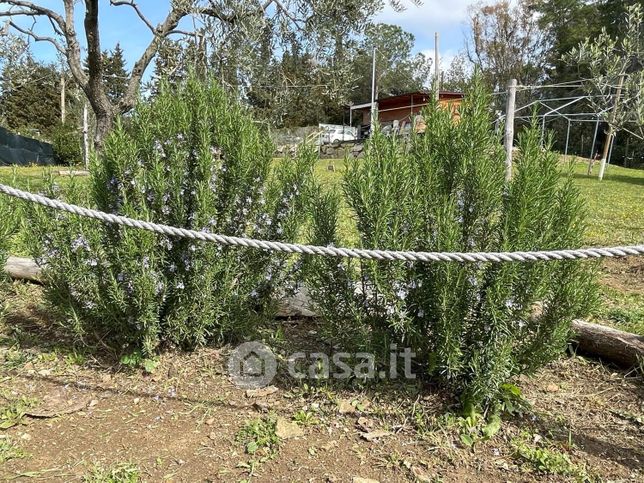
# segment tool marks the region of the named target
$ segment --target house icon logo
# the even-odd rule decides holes
[[[254,341],[241,344],[233,350],[228,361],[228,371],[234,384],[240,388],[249,389],[263,388],[269,385],[275,376],[277,371],[277,362],[275,356],[269,347],[259,342]]]

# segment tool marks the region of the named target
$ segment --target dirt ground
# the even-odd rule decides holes
[[[517,381],[529,407],[505,418],[499,432],[488,439],[455,412],[455,402],[436,387],[397,383],[337,385],[327,381],[311,386],[278,377],[272,394],[254,396],[234,386],[226,374],[227,348],[165,354],[152,374],[122,366],[108,354],[82,352],[53,329],[42,304],[38,287],[18,283],[0,339],[0,438],[0,480],[99,481],[309,481],[313,482],[408,481],[644,481],[644,384],[640,374],[625,372],[573,355],[545,368],[536,377]],[[313,321],[277,320],[288,340],[315,333]]]

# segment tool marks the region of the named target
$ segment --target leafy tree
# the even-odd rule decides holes
[[[433,62],[421,53],[412,55],[415,39],[413,34],[403,31],[399,26],[383,24],[374,24],[367,26],[363,38],[352,61],[354,82],[351,94],[351,100],[356,103],[364,102],[371,99],[373,52],[376,48],[376,83],[379,96],[388,96],[421,89],[427,82]]]
[[[467,46],[467,53],[469,60],[479,67],[488,84],[495,90],[504,90],[509,80],[515,78],[520,84],[533,85],[542,74],[544,59],[541,36],[536,15],[530,7],[530,0],[520,0],[513,7],[508,0],[503,0],[491,5],[480,3],[471,6],[469,10],[470,16],[471,37]]]
[[[180,22],[187,18],[201,19],[208,28],[208,38],[215,55],[227,51],[225,47],[229,42],[240,44],[254,37],[256,32],[261,32],[264,25],[271,24],[281,37],[288,39],[294,36],[315,39],[317,33],[324,39],[326,32],[319,34],[320,28],[365,12],[373,12],[383,4],[378,0],[347,0],[340,2],[333,0],[318,1],[314,0],[173,0],[164,19],[156,26],[146,17],[136,0],[110,0],[109,6],[97,0],[86,0],[82,27],[76,25],[75,0],[63,0],[63,11],[46,7],[30,0],[1,0],[6,7],[0,13],[0,17],[9,17],[8,27],[38,41],[50,42],[64,57],[75,80],[87,96],[96,117],[95,145],[100,146],[103,139],[111,129],[118,115],[130,111],[136,104],[144,75],[166,38],[185,33],[178,29]],[[126,81],[127,87],[124,94],[117,103],[111,99],[104,79],[105,69],[99,32],[99,20],[109,7],[130,7],[153,34],[152,39],[134,65]],[[81,57],[81,41],[76,28],[83,31],[87,47],[87,73],[83,68]],[[32,27],[22,27],[18,19],[27,17],[34,20]],[[50,29],[50,35],[43,33],[44,29],[35,29],[38,24]],[[392,0],[393,6],[402,7],[401,2]],[[206,39],[198,31],[188,33]],[[238,59],[233,48],[231,59]]]
[[[586,39],[562,58],[569,64],[585,66],[591,76],[583,84],[590,103],[609,127],[602,156],[599,178],[603,177],[609,145],[615,133],[628,127],[634,129],[630,132],[640,139],[644,138],[644,11],[641,5],[636,4],[627,8],[620,35],[613,37],[605,29],[596,37]]]
[[[31,59],[21,64],[15,65],[7,64],[2,73],[2,93],[0,97],[0,104],[5,123],[8,128],[14,130],[21,130],[25,129],[34,130],[44,136],[48,136],[58,124],[60,119],[60,94],[59,73],[54,65],[42,64]]]
[[[103,53],[103,62],[104,70],[103,77],[107,94],[112,103],[116,104],[122,100],[127,91],[127,84],[128,74],[125,65],[124,52],[118,43],[117,43],[114,49]]]
[[[471,80],[472,70],[465,53],[460,53],[453,58],[447,70],[443,71],[441,82],[441,89],[451,91],[462,92],[469,84]]]

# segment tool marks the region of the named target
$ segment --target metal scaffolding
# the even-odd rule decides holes
[[[571,123],[576,122],[590,122],[595,123],[594,135],[591,145],[590,158],[594,157],[594,150],[600,123],[604,121],[605,114],[610,108],[597,112],[568,112],[572,107],[585,100],[589,100],[591,96],[583,95],[571,97],[563,97],[535,100],[515,110],[515,120],[524,120],[541,119],[542,133],[542,140],[545,136],[546,122],[560,118],[567,120],[567,128],[564,154],[567,155],[568,151],[570,136]],[[607,162],[610,164],[610,158],[612,151],[614,136],[611,140],[610,150]],[[527,108],[531,108],[535,111],[529,115],[524,113]],[[538,112],[545,110],[547,112]]]

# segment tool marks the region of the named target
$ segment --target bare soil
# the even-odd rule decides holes
[[[25,454],[3,462],[0,451],[0,479],[67,481],[82,481],[96,468],[114,468],[129,462],[144,481],[351,481],[357,477],[383,481],[551,481],[588,480],[644,481],[644,383],[636,372],[627,373],[572,355],[548,366],[535,377],[517,380],[530,407],[522,413],[506,417],[499,432],[490,439],[478,438],[472,448],[463,443],[464,421],[456,412],[456,402],[437,387],[408,383],[385,383],[368,385],[321,382],[311,387],[280,377],[275,384],[278,391],[263,397],[248,397],[245,391],[234,386],[226,374],[227,349],[206,348],[189,354],[177,352],[163,354],[153,374],[123,367],[107,352],[84,353],[56,329],[43,306],[38,287],[18,284],[0,338],[0,423],[16,423],[0,432],[0,438]],[[281,440],[273,453],[248,454],[238,434],[248,421],[265,418],[281,418],[291,422],[295,415],[303,435]],[[306,337],[315,337],[314,321],[285,320],[277,322],[288,339],[306,346]],[[554,464],[551,455],[561,455],[571,464]],[[380,437],[368,442],[364,433],[384,432]],[[539,450],[536,457],[526,456],[526,450]],[[21,406],[17,417],[7,410]]]

